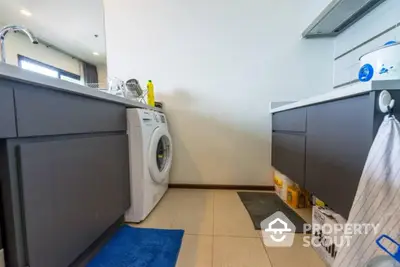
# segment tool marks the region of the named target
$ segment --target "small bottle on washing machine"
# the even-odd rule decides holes
[[[148,92],[147,93],[147,104],[153,107],[155,106],[155,101],[154,90],[154,86],[152,82],[152,80],[149,80],[147,84],[147,88]]]

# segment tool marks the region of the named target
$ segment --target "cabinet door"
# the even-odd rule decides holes
[[[15,83],[15,102],[17,113],[17,122],[19,137],[44,136],[73,134],[103,132],[109,132],[126,131],[126,109],[124,105],[99,100],[59,91],[31,85]]]
[[[351,208],[352,204],[369,150],[373,140],[373,102],[369,95],[365,95],[356,97],[313,106],[309,107],[307,113],[307,134],[306,157],[306,189],[328,204],[332,208],[342,216],[347,217]]]
[[[54,266],[61,267],[66,267],[91,245],[98,237],[122,215],[129,206],[129,168],[127,135],[110,135],[106,136],[30,143],[21,144],[19,156],[22,193],[23,221],[25,222],[26,250],[29,266],[34,267]]]
[[[0,80],[0,138],[16,137],[15,111],[14,110],[14,101],[12,85],[9,83]]]
[[[272,115],[272,129],[275,131],[284,131],[301,132],[305,132],[306,128],[306,108],[298,108],[296,109],[288,110],[279,112]]]
[[[305,161],[305,135],[300,135],[274,132],[272,135],[272,165],[279,171],[284,174],[302,187],[304,187]]]

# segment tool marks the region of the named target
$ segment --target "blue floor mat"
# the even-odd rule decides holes
[[[120,229],[89,263],[86,267],[175,267],[181,245],[184,232],[183,230],[170,230],[156,229],[136,228],[125,225]]]

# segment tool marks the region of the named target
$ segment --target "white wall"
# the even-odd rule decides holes
[[[138,78],[144,87],[147,79],[153,79],[157,99],[164,101],[175,150],[171,177],[172,183],[272,185],[270,161],[270,140],[271,136],[269,106],[270,101],[295,100],[332,90],[333,39],[301,40],[301,32],[329,1],[305,0],[256,0],[252,1],[240,0],[227,1],[223,0],[172,0],[168,1],[156,0],[141,1],[121,0],[104,0],[107,43],[108,72],[111,77],[115,76],[123,79]],[[129,25],[128,29],[120,25]]]
[[[393,40],[400,41],[400,29],[399,27],[371,40],[370,39],[380,34],[400,22],[399,12],[400,8],[400,0],[387,0],[370,13],[337,37],[335,39],[335,58],[357,47],[366,41],[367,43],[344,56],[334,61],[334,85],[337,86],[353,80],[358,79],[359,65],[359,58],[366,53],[382,45],[388,41]]]
[[[5,43],[6,57],[7,64],[18,65],[18,54],[22,55],[41,62],[64,70],[81,76],[81,64],[79,60],[75,59],[70,56],[51,48],[47,48],[46,46],[42,44],[34,45],[30,42],[29,38],[21,34],[9,33],[7,36]]]

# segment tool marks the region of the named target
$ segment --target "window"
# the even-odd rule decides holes
[[[74,83],[81,84],[82,84],[80,79],[76,79],[66,75],[61,74],[60,77],[61,80],[63,80]]]
[[[38,61],[19,55],[18,56],[19,67],[24,68],[22,69],[28,70],[48,76],[55,78],[59,78],[59,79],[74,83],[81,84],[80,76],[54,67]]]
[[[35,72],[48,76],[55,78],[58,78],[58,72],[52,69],[30,62],[25,60],[21,60],[20,62],[20,66],[21,68]]]

